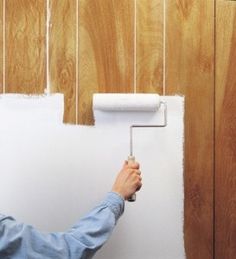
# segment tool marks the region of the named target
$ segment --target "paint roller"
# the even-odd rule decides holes
[[[165,102],[161,100],[160,96],[157,94],[147,94],[145,93],[132,94],[106,93],[97,93],[93,95],[93,109],[102,111],[107,112],[157,112],[163,106],[163,123],[154,125],[149,125],[141,124],[143,125],[136,124],[130,125],[130,153],[128,157],[128,163],[132,163],[135,161],[135,157],[133,154],[133,128],[146,128],[167,127],[167,106]],[[136,201],[136,194],[134,194],[127,200],[131,202]]]

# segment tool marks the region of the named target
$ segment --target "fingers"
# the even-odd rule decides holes
[[[141,171],[139,169],[127,168],[126,171],[130,176],[133,176],[133,178],[137,179],[141,178]]]
[[[137,191],[139,191],[141,189],[142,185],[141,179],[137,184],[136,192]]]
[[[141,171],[139,170],[140,166],[138,162],[134,162],[130,163],[127,161],[125,161],[125,167],[129,174],[133,177],[134,185],[135,189],[138,191],[140,190],[142,186],[142,182]]]
[[[130,176],[132,179],[132,183],[134,192],[138,191],[140,190],[142,186],[142,182],[141,171],[137,169],[135,169],[129,168],[127,171]]]
[[[136,191],[139,191],[141,189],[142,185],[142,177],[140,176],[141,172],[140,171],[137,173],[136,180]]]
[[[139,169],[140,167],[139,163],[137,162],[131,162],[125,161],[124,164],[125,169],[126,168]]]

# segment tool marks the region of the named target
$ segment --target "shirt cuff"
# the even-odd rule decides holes
[[[109,192],[106,197],[105,201],[106,205],[110,208],[113,213],[114,213],[116,221],[120,218],[124,211],[125,203],[125,201],[123,197],[117,193],[115,192]]]

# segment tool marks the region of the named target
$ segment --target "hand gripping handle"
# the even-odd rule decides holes
[[[128,156],[128,164],[131,164],[135,162],[135,157],[133,156]],[[136,193],[135,193],[129,198],[128,199],[129,202],[133,202],[136,201]]]

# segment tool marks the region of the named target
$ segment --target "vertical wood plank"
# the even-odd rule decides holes
[[[3,93],[3,1],[0,1],[0,94]]]
[[[92,113],[92,107],[91,100],[93,92],[133,92],[134,78],[134,0],[81,0],[79,10],[79,98],[79,115],[78,119],[80,124],[90,124],[93,122]]]
[[[52,92],[60,92],[64,94],[65,103],[64,106],[64,122],[69,123],[76,123],[76,43],[76,32],[77,28],[76,21],[76,0],[59,0],[50,0],[50,11],[51,13],[49,39],[49,55],[50,87]]]
[[[152,92],[163,93],[163,21],[164,15],[163,8],[164,0],[138,0],[137,3],[137,66],[137,92]]]
[[[214,1],[209,1],[201,0],[197,1],[191,0],[170,0],[167,5],[167,41],[166,80],[167,94],[181,94],[185,95],[185,181],[185,199],[184,226],[186,253],[188,259],[213,259],[213,198],[214,154],[214,49]]]
[[[236,2],[217,0],[216,11],[216,67],[216,137],[215,141],[216,145],[216,161],[215,170],[216,176],[215,193],[216,209],[215,207],[216,223],[215,235],[216,259],[232,259],[236,258],[236,174],[236,112],[236,75],[235,71],[236,65]]]
[[[0,94],[3,93],[3,1],[0,1]]]
[[[6,92],[31,93],[43,93],[46,84],[45,63],[45,25],[46,5],[44,0],[7,0],[6,3]]]

